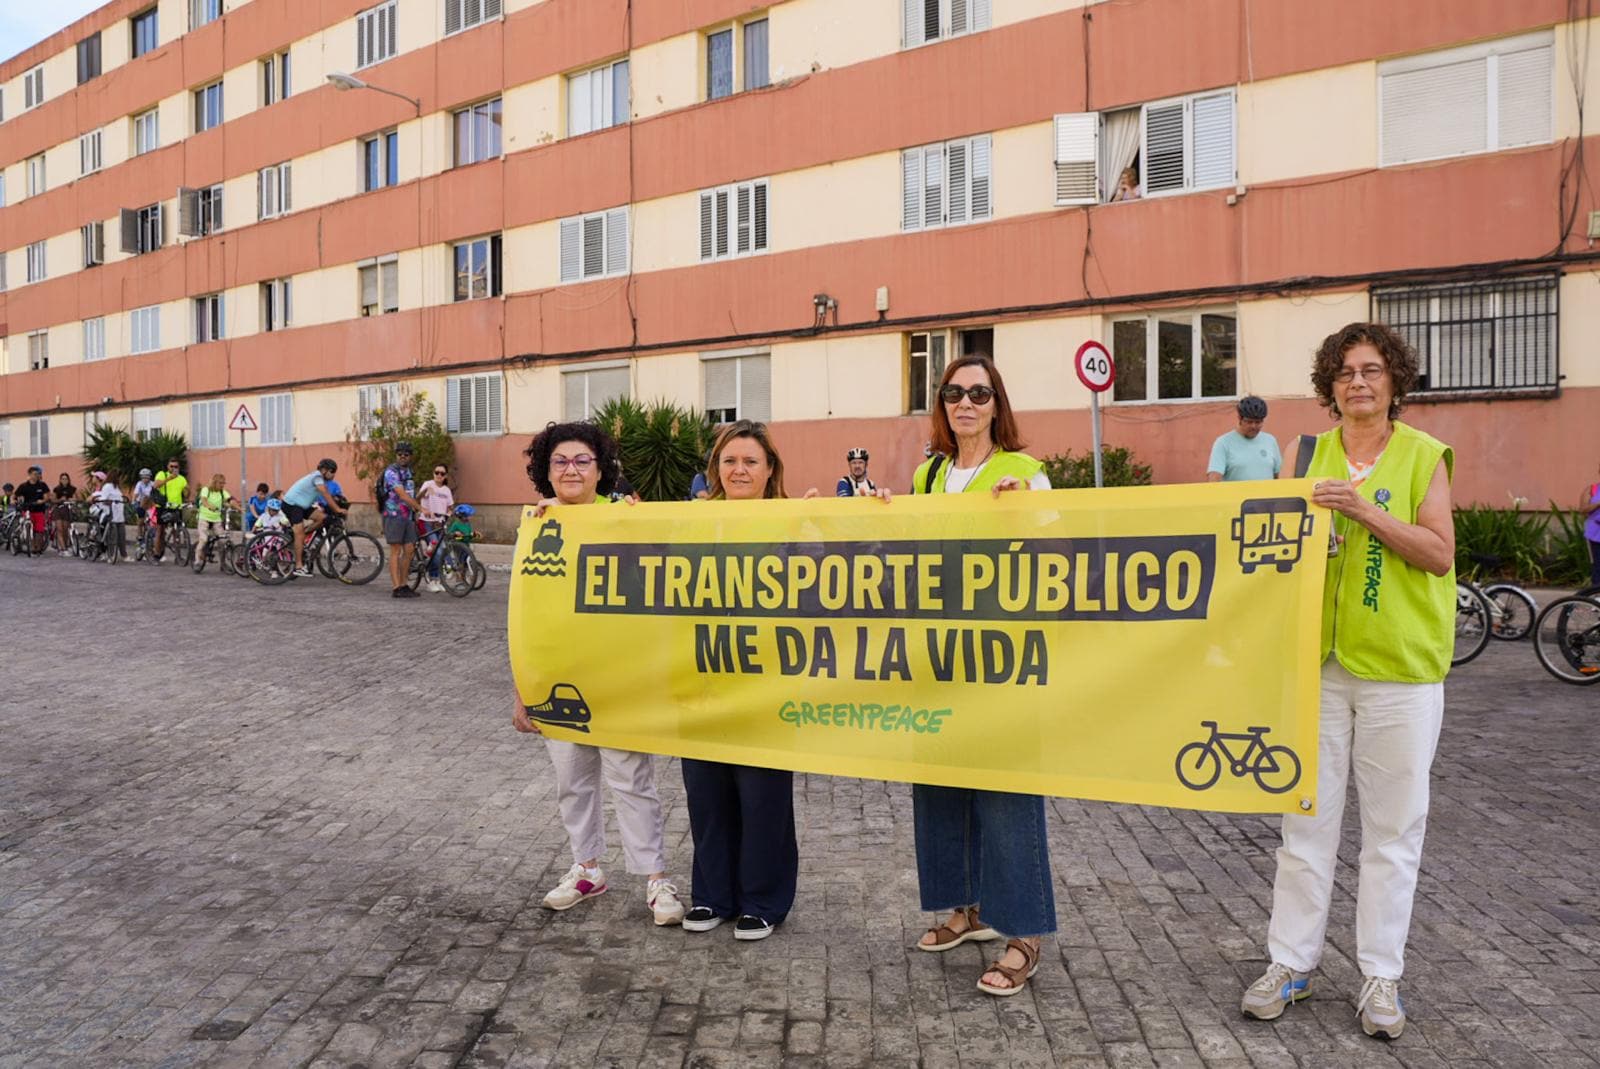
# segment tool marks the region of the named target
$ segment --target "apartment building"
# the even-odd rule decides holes
[[[869,447],[877,479],[903,488],[922,453],[932,386],[958,352],[990,351],[1004,372],[1034,453],[1088,445],[1088,397],[1070,365],[1083,339],[1104,340],[1120,368],[1106,408],[1107,441],[1134,446],[1164,483],[1202,479],[1206,451],[1245,392],[1269,397],[1279,439],[1328,426],[1307,383],[1311,353],[1324,334],[1353,319],[1381,318],[1403,328],[1425,358],[1427,378],[1407,418],[1457,446],[1459,498],[1569,502],[1600,456],[1600,287],[1581,104],[1600,73],[1593,25],[1554,0],[1442,5],[1403,0],[1319,4],[1233,0],[805,0],[630,3],[626,0],[114,0],[0,68],[0,472],[77,470],[86,429],[98,422],[187,433],[197,472],[239,470],[229,416],[244,403],[261,426],[246,435],[252,479],[287,484],[401,390],[426,392],[456,436],[463,498],[508,507],[528,498],[520,450],[550,420],[584,417],[612,396],[659,397],[773,424],[794,492],[837,478],[848,446]]]

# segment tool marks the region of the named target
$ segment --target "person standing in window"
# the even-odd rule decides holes
[[[1213,445],[1207,470],[1207,481],[1243,481],[1276,479],[1283,463],[1277,440],[1263,429],[1268,409],[1265,401],[1253,395],[1242,398],[1236,406],[1238,420],[1236,428],[1218,437]]]

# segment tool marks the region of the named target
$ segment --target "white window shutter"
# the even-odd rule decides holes
[[[462,8],[464,0],[444,0],[445,12],[445,33],[448,35],[459,31],[462,26]]]
[[[1097,169],[1100,116],[1095,113],[1057,114],[1054,119],[1055,145],[1055,201],[1057,205],[1076,204],[1092,204],[1098,202],[1098,178]]]
[[[502,9],[502,0],[483,0],[483,18],[488,19],[499,17]]]
[[[710,411],[726,409],[738,409],[737,376],[737,359],[716,359],[704,361],[705,389],[705,408]]]
[[[560,281],[567,282],[578,280],[581,276],[581,219],[563,219],[560,223]]]
[[[729,219],[729,191],[726,187],[713,191],[714,211],[713,251],[715,256],[719,258],[728,255],[730,248]]]
[[[1172,103],[1146,107],[1144,112],[1143,179],[1146,192],[1154,192],[1183,189],[1186,180],[1184,120],[1185,110],[1184,102],[1178,101]]]
[[[376,264],[364,266],[359,269],[360,289],[360,301],[363,308],[371,306],[375,308],[378,304],[378,276],[379,270]]]
[[[371,16],[357,18],[357,56],[356,65],[358,69],[364,67],[368,64],[370,51],[368,45],[368,39],[371,35],[372,25]]]
[[[485,376],[475,376],[470,381],[473,397],[471,419],[471,429],[475,432],[481,433],[488,430],[489,392],[489,378]]]
[[[771,382],[770,357],[766,355],[739,358],[740,384],[739,413],[742,418],[765,422],[771,420]]]
[[[973,32],[990,28],[992,21],[992,5],[991,0],[971,0],[970,28]]]
[[[950,32],[952,36],[964,34],[970,31],[969,18],[969,0],[949,0],[950,16]]]
[[[902,0],[902,29],[903,47],[908,48],[919,46],[925,42],[923,30],[923,0]]]
[[[700,247],[700,260],[712,259],[714,252],[713,232],[714,228],[714,205],[713,194],[708,191],[699,194]]]
[[[386,58],[394,56],[397,52],[397,21],[398,9],[397,4],[392,3],[385,9],[385,46],[384,53]]]
[[[461,378],[448,378],[446,384],[446,425],[447,433],[461,433]]]
[[[486,410],[485,431],[499,433],[502,429],[502,377],[497,373],[485,377],[488,385],[488,398]]]
[[[287,162],[280,165],[279,184],[279,203],[278,208],[280,213],[285,213],[292,209],[291,191],[292,187],[292,165]]]
[[[970,183],[971,188],[969,212],[970,219],[974,221],[990,218],[993,212],[991,173],[991,138],[988,134],[973,137],[970,142],[969,166],[971,174]]]
[[[1552,137],[1553,85],[1553,45],[1544,46],[1498,56],[1498,143],[1496,147],[1503,148],[1548,142]]]
[[[949,143],[946,147],[948,204],[947,219],[951,225],[967,222],[969,216],[970,171],[969,164],[970,142],[964,140]]]
[[[1197,189],[1230,186],[1235,183],[1234,95],[1231,91],[1195,98],[1192,105],[1193,141],[1192,187]]]
[[[930,227],[942,225],[944,218],[944,145],[933,145],[923,149],[923,226]]]
[[[735,252],[741,254],[748,253],[752,249],[751,188],[748,184],[741,184],[735,188]]]
[[[585,419],[591,414],[587,402],[587,377],[589,373],[583,372],[569,372],[562,375],[563,393],[563,419],[567,421],[577,421]]]
[[[768,182],[763,180],[754,184],[753,192],[754,232],[754,250],[763,252],[768,246]]]
[[[922,149],[910,149],[902,152],[902,228],[906,230],[921,229]]]
[[[592,120],[592,77],[588,74],[579,74],[568,77],[568,136],[574,136],[589,132],[594,128]]]
[[[606,248],[605,255],[606,261],[605,270],[607,274],[626,272],[629,264],[628,208],[617,208],[607,212],[605,216]]]
[[[587,278],[596,277],[604,273],[604,217],[599,214],[582,218],[582,277]]]
[[[1487,58],[1478,58],[1442,66],[1387,75],[1380,78],[1382,151],[1380,164],[1389,165],[1484,151],[1487,146]]]
[[[614,399],[630,397],[631,389],[631,376],[628,366],[598,370],[587,374],[588,401],[591,409],[598,409]]]

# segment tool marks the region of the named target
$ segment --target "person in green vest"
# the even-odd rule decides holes
[[[1455,547],[1450,487],[1454,460],[1451,448],[1397,419],[1406,396],[1419,382],[1416,352],[1395,330],[1381,324],[1356,322],[1325,338],[1316,355],[1311,378],[1315,391],[1339,425],[1317,436],[1307,475],[1315,479],[1312,502],[1332,510],[1338,550],[1328,558],[1321,629],[1322,670],[1316,815],[1284,817],[1267,943],[1272,964],[1242,997],[1244,1015],[1269,1021],[1312,992],[1312,974],[1322,956],[1348,781],[1354,773],[1362,825],[1356,922],[1357,962],[1365,979],[1356,1009],[1367,1036],[1397,1039],[1407,1023],[1399,988],[1429,805],[1429,776],[1443,719],[1443,683],[1453,653]]]
[[[917,784],[913,785],[914,829],[921,907],[932,912],[954,910],[948,919],[929,930],[916,945],[920,951],[943,952],[968,942],[1008,938],[1005,952],[979,977],[977,988],[992,995],[1011,996],[1021,992],[1038,968],[1041,938],[1057,930],[1043,797],[1037,795]],[[1040,461],[1026,455],[1000,373],[987,355],[971,353],[946,367],[931,421],[932,455],[913,474],[913,493],[965,493],[975,509],[1004,492],[1051,488]]]

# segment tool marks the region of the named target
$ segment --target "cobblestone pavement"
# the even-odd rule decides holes
[[[539,898],[569,865],[542,743],[510,730],[502,575],[467,600],[391,601],[384,592],[307,579],[276,590],[217,575],[8,557],[0,561],[0,618],[9,676],[0,723],[0,1066],[973,1066],[1600,1066],[1600,802],[1596,796],[1600,697],[1544,677],[1528,647],[1496,648],[1452,678],[1405,986],[1413,1024],[1393,1045],[1366,1039],[1353,1016],[1352,868],[1340,866],[1329,949],[1317,995],[1272,1025],[1244,1021],[1236,1012],[1241,987],[1261,969],[1277,821],[1057,800],[1050,804],[1061,930],[1027,994],[1000,1001],[975,992],[980,948],[929,956],[908,949],[928,920],[916,908],[908,787],[800,776],[801,898],[788,924],[764,944],[651,926],[637,880],[616,879],[611,893],[562,915],[540,909]],[[684,884],[690,853],[679,771],[659,762],[671,860]],[[1356,855],[1351,818],[1343,858]]]

